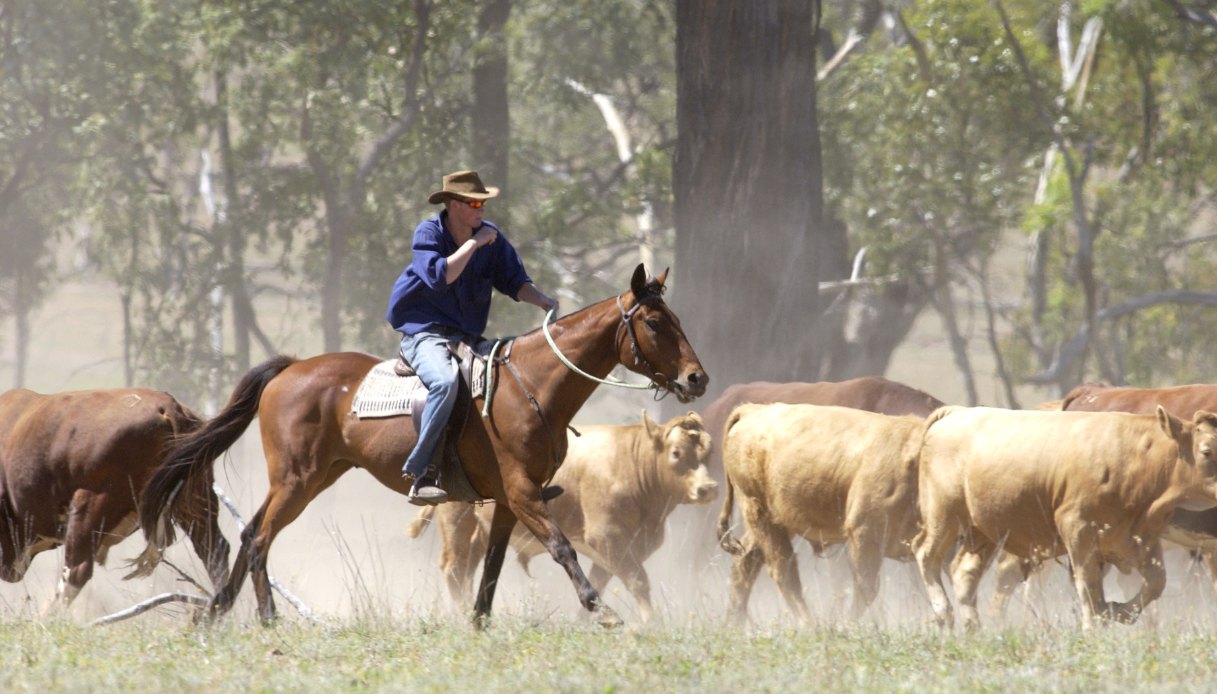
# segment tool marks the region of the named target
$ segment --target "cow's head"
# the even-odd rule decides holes
[[[1180,455],[1189,465],[1194,481],[1188,486],[1192,490],[1182,504],[1185,509],[1203,510],[1217,505],[1217,414],[1205,411],[1196,411],[1191,422],[1181,421],[1168,413],[1160,404],[1156,410],[1159,426],[1179,444]]]
[[[680,503],[707,503],[716,498],[718,483],[710,477],[707,465],[711,448],[711,437],[705,430],[700,416],[693,412],[673,418],[661,426],[652,421],[644,409],[643,420],[647,434],[655,444],[658,453],[657,470],[661,483],[668,493]]]

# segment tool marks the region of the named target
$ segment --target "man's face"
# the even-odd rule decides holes
[[[452,222],[459,226],[475,229],[479,228],[482,224],[485,207],[474,208],[470,206],[469,201],[464,200],[457,198],[452,198],[449,208],[449,214]],[[478,200],[473,202],[478,205]]]

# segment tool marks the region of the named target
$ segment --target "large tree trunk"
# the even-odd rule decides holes
[[[712,396],[734,382],[753,380],[811,380],[817,374],[820,348],[817,341],[819,257],[822,241],[822,180],[815,88],[816,63],[814,38],[820,3],[795,0],[677,0],[677,116],[679,132],[674,173],[677,263],[672,302],[711,377]]]
[[[250,349],[251,330],[254,320],[252,305],[246,285],[244,261],[245,239],[244,215],[238,191],[238,172],[232,146],[229,118],[228,94],[226,73],[222,70],[215,73],[220,163],[225,195],[225,214],[223,225],[227,230],[227,259],[223,283],[231,300],[233,315],[234,367],[238,374],[250,369],[251,361]]]
[[[476,55],[472,74],[474,102],[471,118],[475,164],[483,179],[507,192],[509,168],[510,135],[509,106],[507,90],[508,66],[507,46],[504,37],[504,27],[509,17],[512,5],[511,0],[491,0],[482,5],[478,20],[479,49]],[[495,211],[497,221],[508,225],[505,208]]]

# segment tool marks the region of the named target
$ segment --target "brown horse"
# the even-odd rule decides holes
[[[469,483],[482,496],[496,501],[474,618],[479,627],[487,621],[508,542],[518,518],[568,573],[583,606],[606,624],[620,623],[586,578],[566,537],[555,524],[542,497],[542,484],[553,475],[565,455],[567,426],[598,384],[585,375],[603,378],[618,364],[647,377],[685,403],[704,393],[708,379],[675,316],[662,297],[666,275],[650,279],[640,264],[633,274],[630,290],[555,321],[549,328],[558,350],[586,376],[566,367],[540,330],[516,338],[493,363],[497,383],[489,417],[470,416],[456,444]],[[409,491],[401,476],[401,464],[418,439],[410,422],[397,419],[357,419],[350,407],[359,383],[379,359],[365,354],[337,353],[300,361],[280,355],[254,368],[241,379],[224,410],[174,450],[150,483],[141,508],[141,522],[150,541],[146,554],[153,556],[172,541],[172,532],[162,515],[176,488],[192,475],[212,468],[214,460],[237,440],[255,416],[259,415],[270,484],[267,497],[242,534],[242,543],[228,583],[212,600],[211,616],[230,610],[247,573],[251,572],[260,618],[267,622],[276,616],[266,567],[272,541],[314,498],[354,466],[365,469],[387,487],[404,495]]]
[[[175,436],[198,429],[201,419],[166,392],[137,388],[124,388],[41,394],[23,388],[0,394],[0,579],[13,583],[22,580],[35,554],[64,544],[65,550],[64,570],[56,593],[64,604],[70,603],[92,576],[95,562],[104,564],[109,549],[137,529],[137,497],[154,470],[160,465]],[[211,488],[211,474],[203,474],[172,504],[168,515],[186,530],[217,588],[227,582],[228,546],[217,525],[218,502]]]

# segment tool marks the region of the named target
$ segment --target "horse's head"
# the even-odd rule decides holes
[[[667,271],[657,278],[648,276],[643,265],[638,264],[631,281],[632,302],[629,297],[622,297],[618,302],[621,309],[624,329],[619,332],[617,345],[619,361],[630,370],[645,376],[675,395],[684,404],[705,393],[708,377],[680,325],[680,321],[663,299],[663,294]]]

